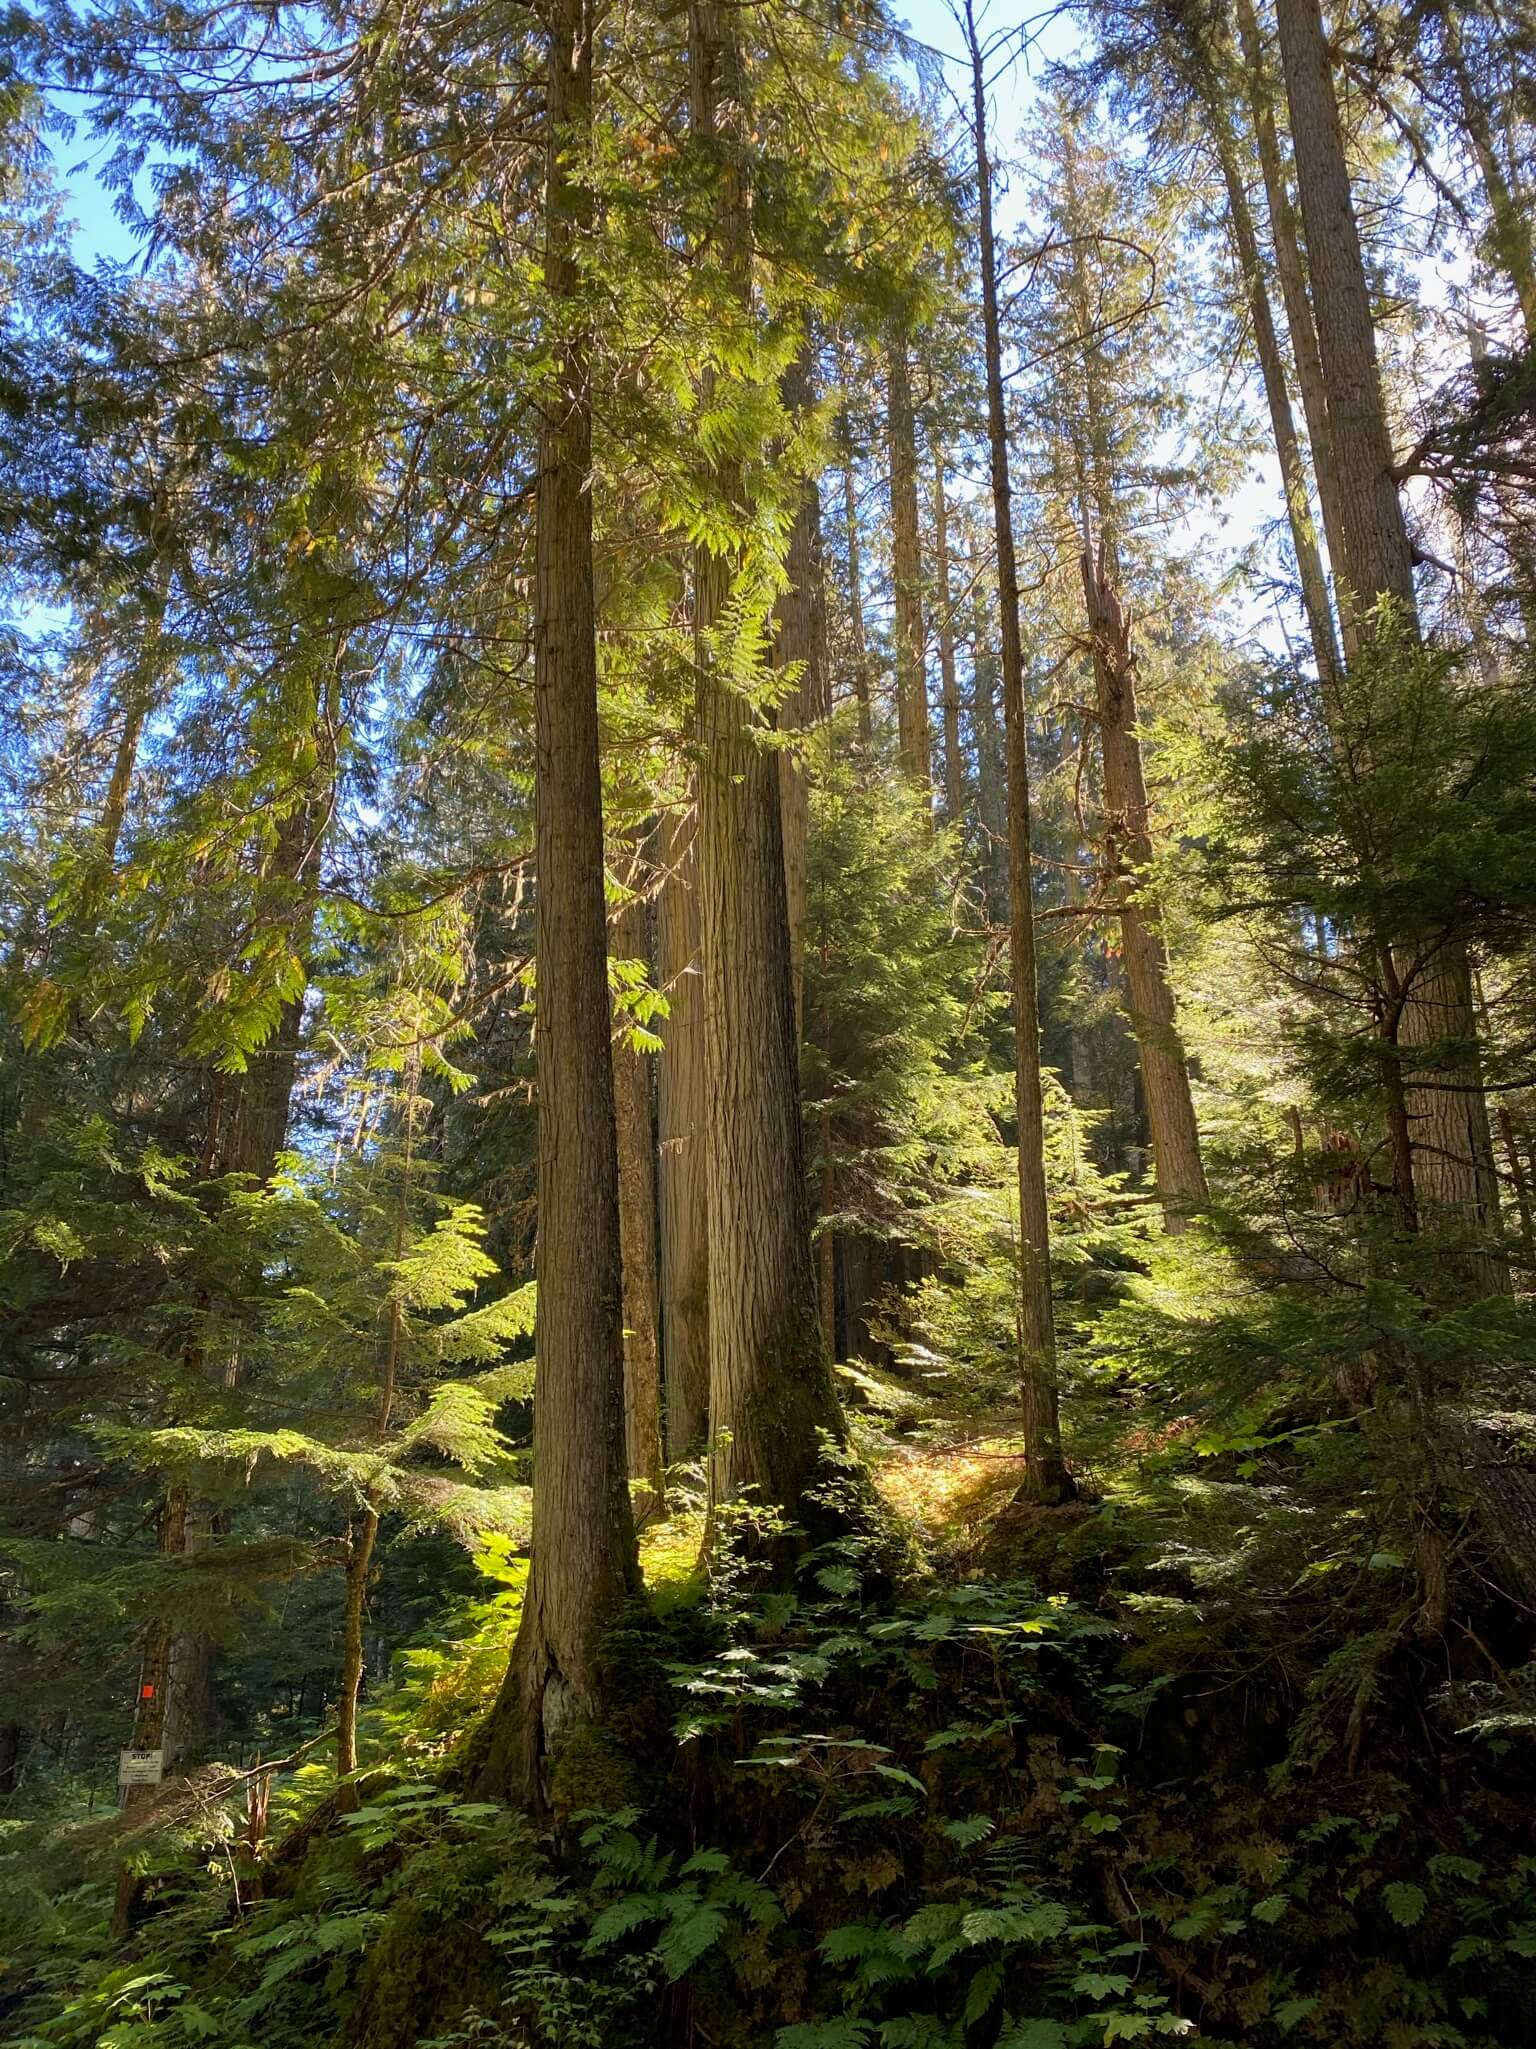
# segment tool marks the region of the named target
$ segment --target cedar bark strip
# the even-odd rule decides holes
[[[763,716],[723,669],[721,639],[732,582],[732,559],[699,547],[694,564],[701,758],[698,847],[709,1103],[711,1542],[720,1533],[719,1509],[744,1498],[814,1527],[818,1512],[807,1500],[822,1466],[822,1434],[841,1443],[844,1429],[822,1340],[805,1179],[777,760],[762,740]],[[745,174],[743,88],[730,13],[708,0],[690,7],[691,114],[696,134],[712,139],[717,169],[715,244],[745,307],[750,298],[750,197]],[[741,503],[743,481],[735,465],[718,464],[715,485],[726,503]]]
[[[625,1459],[619,1198],[611,1063],[590,490],[591,399],[576,250],[591,224],[591,200],[569,169],[568,152],[585,153],[592,119],[592,17],[586,0],[555,0],[549,15],[545,284],[562,358],[540,433],[535,580],[535,686],[538,1026],[538,1213],[534,1497],[530,1572],[517,1641],[492,1730],[481,1783],[541,1807],[548,1801],[550,1755],[576,1725],[602,1720],[605,1704],[599,1642],[639,1583]]]
[[[621,1013],[613,1039],[612,1052],[618,1168],[623,1293],[625,1421],[627,1467],[636,1522],[642,1524],[665,1509],[663,1464],[657,1260],[656,1156],[653,1141],[649,1056],[632,1043],[629,1018]],[[646,960],[649,952],[645,898],[635,893],[623,905],[611,925],[611,950],[618,961]]]
[[[1390,659],[1394,642],[1406,650],[1417,647],[1419,628],[1410,541],[1395,476],[1367,282],[1328,50],[1317,0],[1278,0],[1277,19],[1324,378],[1345,558],[1344,576],[1357,612],[1357,632],[1375,643],[1375,659]],[[1482,1089],[1470,967],[1463,947],[1450,944],[1416,967],[1403,1004],[1400,1043],[1406,1047],[1441,1044],[1454,1049],[1433,1068],[1409,1077],[1404,1126],[1412,1157],[1408,1174],[1421,1223],[1433,1210],[1458,1227],[1483,1234],[1499,1228],[1498,1195],[1486,1101]],[[1508,1288],[1507,1266],[1493,1253],[1474,1252],[1461,1264],[1474,1290],[1490,1293]]]
[[[1062,1456],[1052,1297],[1036,956],[1033,912],[1028,744],[1023,685],[1023,663],[1003,382],[983,59],[971,0],[966,0],[965,19],[972,71],[991,482],[995,525],[1007,758],[1009,885],[1020,1218],[1018,1331],[1021,1360],[1021,1390],[1027,1467],[1024,1491],[1042,1502],[1069,1500],[1076,1491]]]
[[[1192,1207],[1206,1200],[1207,1190],[1185,1052],[1178,1032],[1175,1003],[1157,907],[1135,878],[1152,860],[1147,797],[1137,730],[1136,667],[1128,620],[1106,572],[1102,541],[1096,559],[1084,549],[1081,568],[1092,647],[1104,782],[1105,822],[1104,864],[1119,914],[1132,1026],[1137,1043],[1157,1188],[1170,1234],[1184,1230]]]

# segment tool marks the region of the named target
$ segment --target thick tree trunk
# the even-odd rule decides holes
[[[1076,1492],[1062,1455],[1053,1314],[1033,898],[1028,743],[1023,684],[1023,662],[1002,367],[984,71],[971,0],[966,0],[965,16],[972,71],[991,482],[995,522],[1007,756],[1009,883],[1019,1191],[1019,1334],[1027,1495],[1046,1503],[1067,1500]]]
[[[859,739],[866,748],[873,739],[872,699],[870,665],[864,607],[856,480],[851,454],[843,464],[844,511],[849,597],[849,623],[854,655],[853,682],[857,702]]]
[[[656,1154],[653,1136],[649,1055],[633,1046],[629,1017],[620,1013],[612,1051],[618,1167],[623,1289],[625,1418],[627,1466],[636,1521],[642,1524],[665,1510],[663,1463],[657,1258]],[[635,894],[621,907],[610,928],[613,957],[625,961],[646,960],[649,952],[645,898]]]
[[[1272,242],[1316,482],[1346,659],[1352,659],[1355,648],[1353,612],[1346,583],[1343,517],[1336,480],[1328,395],[1319,348],[1316,317],[1307,281],[1298,220],[1290,194],[1275,118],[1272,79],[1251,0],[1234,0],[1250,106],[1265,190]]]
[[[931,786],[931,741],[927,702],[915,421],[910,386],[907,327],[904,318],[891,322],[887,345],[887,418],[890,476],[891,549],[894,603],[894,648],[899,757],[903,773],[925,791]]]
[[[941,682],[946,824],[959,825],[964,813],[964,783],[960,736],[960,712],[950,580],[947,497],[943,453],[936,451],[934,491],[935,573]]]
[[[573,321],[540,436],[534,619],[536,743],[538,1208],[534,1485],[531,1563],[519,1633],[480,1779],[492,1791],[516,1790],[536,1808],[548,1803],[551,1756],[577,1727],[603,1719],[606,1702],[600,1642],[639,1583],[625,1453],[620,1229],[608,987],[590,482],[591,398],[583,330]],[[587,0],[554,0],[548,19],[545,289],[555,307],[570,307],[582,294],[577,255],[591,218],[591,197],[567,169],[567,151],[586,149],[591,128],[593,23]]]
[[[813,1529],[821,1513],[808,1499],[822,1470],[822,1434],[840,1442],[844,1430],[822,1341],[805,1180],[777,760],[762,739],[762,717],[731,678],[720,636],[728,631],[733,562],[700,546],[695,564],[700,746],[699,857],[709,1104],[710,1386],[712,1539],[721,1533],[720,1510],[745,1500]],[[689,14],[693,124],[719,149],[716,248],[745,301],[750,288],[743,88],[729,11],[708,0],[695,0]],[[740,502],[743,481],[733,465],[722,463],[715,480],[726,502]]]
[[[1410,542],[1394,472],[1365,268],[1318,0],[1278,0],[1277,19],[1323,369],[1345,556],[1344,573],[1356,610],[1358,633],[1378,644],[1377,654],[1416,645],[1419,631]],[[1447,1042],[1456,1050],[1411,1081],[1406,1108],[1415,1148],[1414,1173],[1421,1227],[1438,1211],[1442,1219],[1474,1234],[1497,1230],[1498,1212],[1490,1127],[1480,1077],[1470,971],[1462,948],[1450,945],[1420,968],[1407,994],[1400,1037],[1405,1047]],[[1487,1293],[1508,1286],[1507,1269],[1495,1256],[1473,1253],[1463,1264],[1471,1285]]]
[[[1185,1053],[1178,1031],[1175,1005],[1157,907],[1136,878],[1152,858],[1147,798],[1137,730],[1136,671],[1128,621],[1107,575],[1102,545],[1096,562],[1085,548],[1081,567],[1092,647],[1104,780],[1104,866],[1119,916],[1132,1026],[1136,1038],[1158,1191],[1170,1233],[1185,1229],[1192,1207],[1206,1200],[1207,1191]]]
[[[658,1061],[658,1183],[661,1232],[660,1295],[668,1460],[676,1462],[701,1448],[707,1432],[710,1336],[706,1129],[708,1112],[695,817],[670,814],[661,827],[664,878],[657,905],[658,973],[670,1010],[661,1028],[663,1050]]]

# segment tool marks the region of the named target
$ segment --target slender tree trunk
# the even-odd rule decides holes
[[[1332,443],[1344,560],[1334,568],[1347,582],[1357,608],[1369,612],[1385,596],[1397,606],[1403,622],[1416,622],[1411,550],[1394,474],[1365,268],[1354,209],[1331,68],[1317,0],[1277,0],[1277,19]]]
[[[21,1782],[25,1729],[21,1724],[11,1721],[0,1725],[0,1803],[9,1803],[18,1790]]]
[[[809,797],[803,735],[822,715],[826,697],[825,615],[821,596],[820,495],[815,479],[806,480],[788,539],[786,566],[788,586],[776,603],[773,657],[776,668],[800,672],[778,703],[778,725],[782,732],[802,735],[800,743],[782,748],[779,757],[785,876],[797,1046],[804,1033],[804,954],[808,896]],[[815,403],[809,345],[783,375],[781,393],[791,414],[808,412]]]
[[[1528,1263],[1536,1261],[1536,1222],[1534,1222],[1530,1187],[1516,1138],[1512,1119],[1507,1107],[1501,1107],[1497,1117],[1507,1159],[1509,1177],[1514,1191],[1520,1224],[1522,1249]]]
[[[639,1583],[625,1452],[620,1226],[607,960],[590,481],[591,405],[585,330],[574,318],[563,340],[558,386],[550,395],[540,436],[535,583],[535,686],[538,1028],[538,1222],[534,1494],[531,1563],[519,1633],[481,1774],[482,1785],[546,1805],[551,1757],[577,1726],[602,1721],[606,1704],[600,1642]],[[545,291],[559,310],[580,301],[579,248],[591,225],[591,196],[569,172],[567,151],[588,149],[592,117],[593,18],[587,0],[555,0],[548,15]]]
[[[935,451],[934,496],[935,568],[941,679],[946,823],[957,826],[964,814],[964,784],[960,737],[960,710],[951,601],[947,498],[943,454]]]
[[[991,480],[996,538],[1006,736],[1012,992],[1018,1144],[1021,1392],[1027,1465],[1025,1492],[1044,1503],[1068,1500],[1076,1492],[1062,1455],[1053,1314],[1033,901],[1028,746],[1023,683],[1023,662],[1002,367],[984,71],[971,0],[966,0],[965,17],[972,72]]]
[[[1200,65],[1206,116],[1212,128],[1228,199],[1228,219],[1236,268],[1247,302],[1281,476],[1304,609],[1319,675],[1325,686],[1333,686],[1341,670],[1326,577],[1311,509],[1306,460],[1295,427],[1282,352],[1272,313],[1261,254],[1224,101],[1207,65]]]
[[[1346,561],[1343,572],[1357,610],[1358,630],[1389,654],[1393,642],[1416,646],[1419,631],[1410,542],[1394,473],[1365,268],[1318,0],[1278,0],[1277,19],[1324,375]],[[1498,1229],[1497,1184],[1487,1110],[1482,1090],[1470,970],[1462,947],[1448,946],[1418,968],[1403,1008],[1402,1045],[1450,1044],[1455,1051],[1433,1069],[1409,1080],[1408,1115],[1418,1153],[1414,1168],[1421,1224],[1430,1209],[1472,1233],[1492,1233]],[[1471,1252],[1462,1265],[1476,1290],[1495,1293],[1508,1285],[1507,1269],[1496,1255]],[[1383,624],[1382,601],[1392,607]]]
[[[1290,194],[1274,113],[1273,83],[1251,0],[1234,0],[1252,119],[1265,189],[1271,236],[1314,470],[1346,660],[1355,653],[1354,614],[1346,583],[1344,520],[1337,487],[1328,394],[1318,342],[1316,319],[1308,286],[1299,225]]]
[[[666,1403],[666,1444],[669,1461],[678,1461],[703,1446],[708,1422],[710,1321],[706,1134],[708,1097],[706,1073],[697,858],[696,817],[670,815],[662,825],[661,842],[665,877],[657,902],[658,975],[669,1006],[658,1069],[661,1334]]]
[[[1206,1200],[1207,1191],[1185,1052],[1181,1042],[1158,909],[1136,878],[1152,859],[1148,805],[1137,730],[1136,668],[1128,621],[1106,573],[1102,544],[1097,562],[1084,549],[1081,567],[1092,645],[1104,778],[1105,822],[1104,864],[1118,909],[1133,1031],[1136,1037],[1158,1190],[1169,1232],[1184,1230],[1192,1207]]]
[[[872,704],[870,666],[864,608],[856,481],[851,453],[843,464],[844,509],[850,613],[849,620],[854,655],[853,680],[858,710],[858,725],[861,744],[867,747],[873,739]]]
[[[1486,245],[1514,287],[1528,340],[1536,342],[1536,267],[1529,212],[1517,196],[1501,161],[1486,106],[1469,72],[1455,0],[1437,5],[1433,8],[1441,27],[1445,59],[1455,83],[1464,131],[1471,146],[1488,201],[1492,227]]]
[[[1008,915],[1005,845],[1007,828],[1004,782],[1005,772],[997,725],[997,667],[986,595],[973,557],[972,702],[971,707],[976,749],[978,782],[977,815],[981,831],[983,891],[987,922],[996,927],[1006,922]]]
[[[656,1151],[653,1138],[649,1056],[632,1044],[630,1019],[621,1012],[612,1051],[617,1147],[623,1288],[625,1419],[627,1465],[636,1522],[642,1524],[665,1510],[663,1465],[657,1255]],[[645,899],[633,894],[613,919],[610,938],[614,958],[626,961],[647,960],[649,950]]]
[[[910,386],[907,327],[903,318],[892,321],[888,335],[887,416],[890,474],[891,549],[894,599],[894,642],[899,759],[904,773],[913,784],[927,790],[931,782],[931,745],[927,701],[917,471],[916,429]]]
[[[820,1116],[822,1230],[818,1242],[820,1302],[823,1343],[828,1358],[835,1361],[839,1356],[837,1341],[836,1296],[837,1238],[829,1220],[836,1212],[837,1190],[833,1122],[829,1106],[823,1105]]]
[[[712,1538],[720,1533],[719,1509],[746,1498],[813,1529],[819,1513],[808,1498],[822,1470],[822,1434],[841,1442],[843,1426],[822,1341],[805,1180],[777,762],[762,740],[762,718],[732,679],[722,638],[728,631],[733,562],[701,545],[695,564],[700,746],[699,861],[709,1093],[710,1394]],[[750,294],[749,214],[742,83],[730,11],[708,0],[690,5],[691,113],[696,133],[714,140],[718,169],[715,245],[744,306]],[[741,503],[742,479],[733,463],[717,466],[716,486],[727,503]]]
[[[360,1693],[365,1666],[365,1627],[367,1592],[379,1522],[377,1505],[371,1497],[358,1518],[348,1525],[344,1560],[343,1662],[338,1707],[337,1738],[337,1774],[344,1779],[358,1768],[357,1725]],[[350,1806],[358,1805],[354,1787]]]

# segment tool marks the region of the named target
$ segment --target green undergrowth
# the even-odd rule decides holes
[[[1323,1528],[1223,1445],[1068,1512],[1005,1510],[972,1535],[968,1578],[917,1568],[902,1588],[873,1595],[860,1539],[810,1556],[792,1594],[758,1587],[747,1557],[706,1585],[684,1574],[679,1532],[658,1535],[653,1556],[678,1581],[654,1627],[625,1640],[624,1684],[669,1694],[676,1748],[635,1762],[633,1803],[615,1808],[566,1769],[557,1828],[542,1836],[510,1808],[465,1797],[456,1760],[501,1675],[522,1569],[503,1546],[482,1558],[496,1591],[463,1611],[449,1640],[406,1656],[371,1718],[357,1811],[324,1808],[325,1769],[310,1764],[283,1782],[267,1843],[249,1855],[238,1801],[220,1800],[129,1846],[145,1877],[138,1919],[125,1946],[106,1937],[120,1842],[107,1830],[11,1827],[0,1884],[6,1964],[0,2032],[26,2049],[323,2049],[620,2048],[669,2042],[799,2049],[1058,2049],[1136,2041],[1492,2049],[1527,2042],[1536,1988],[1536,1862],[1526,1843],[1533,1791],[1521,1671],[1488,1681],[1492,1652],[1420,1646],[1389,1626],[1398,1564],[1348,1552],[1348,1514]],[[1342,1551],[1347,1579],[1307,1568]]]

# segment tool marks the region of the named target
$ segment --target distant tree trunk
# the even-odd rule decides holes
[[[710,1329],[706,1131],[708,1112],[697,858],[697,817],[672,814],[663,823],[661,841],[664,878],[657,905],[658,979],[669,1004],[658,1067],[661,1334],[665,1384],[667,1456],[674,1462],[701,1448],[707,1432]]]
[[[778,703],[779,730],[801,734],[825,716],[827,685],[824,608],[821,588],[820,493],[815,479],[805,481],[789,535],[786,556],[788,587],[776,601],[773,661],[778,670],[799,669],[798,677]],[[809,794],[803,742],[781,749],[779,759],[785,874],[797,1047],[804,1032],[804,954],[808,891]],[[782,376],[782,397],[791,414],[809,412],[815,401],[808,346]]]
[[[982,844],[983,895],[988,924],[1003,925],[1008,916],[1005,846],[1007,828],[1003,762],[997,726],[997,670],[985,589],[973,556],[972,720],[975,737],[978,781],[977,814]]]
[[[864,610],[856,479],[850,453],[843,463],[844,508],[850,612],[849,621],[854,654],[853,681],[858,710],[859,737],[862,744],[868,747],[873,737],[872,704],[869,655]]]
[[[20,1787],[25,1730],[21,1724],[11,1721],[0,1724],[0,1802],[9,1802]]]
[[[1205,115],[1211,125],[1226,190],[1235,265],[1249,311],[1282,482],[1306,619],[1320,678],[1328,687],[1335,683],[1341,670],[1327,581],[1312,515],[1306,459],[1296,432],[1283,357],[1271,307],[1259,245],[1221,87],[1199,58]]]
[[[823,1341],[827,1357],[831,1360],[838,1360],[836,1302],[837,1236],[829,1221],[836,1213],[837,1189],[833,1123],[829,1106],[824,1105],[820,1113],[821,1185],[822,1228],[818,1243],[820,1306]]]
[[[950,580],[947,502],[943,454],[936,450],[934,492],[935,567],[941,680],[946,823],[958,827],[964,812],[964,784],[960,737],[960,713]]]
[[[1020,1212],[1019,1327],[1027,1494],[1044,1503],[1070,1499],[1076,1491],[1062,1455],[1053,1314],[1033,901],[1028,743],[1023,684],[1023,658],[1014,542],[986,117],[986,84],[972,1],[965,0],[965,20],[972,72],[991,483],[996,537],[1006,735],[1012,991]]]
[[[712,1537],[719,1535],[718,1509],[747,1497],[812,1528],[819,1513],[808,1497],[821,1471],[821,1432],[840,1442],[845,1433],[822,1340],[805,1180],[777,760],[762,740],[762,719],[721,662],[732,582],[732,561],[701,546],[695,564],[700,744],[699,861],[709,1095],[710,1392]],[[745,305],[750,286],[743,88],[730,11],[709,0],[693,0],[689,15],[692,122],[697,133],[713,138],[719,154],[715,246]],[[740,503],[743,481],[734,463],[717,466],[716,484],[726,501]]]
[[[1128,621],[1107,575],[1102,543],[1097,561],[1084,549],[1081,567],[1092,647],[1104,778],[1105,826],[1104,866],[1118,910],[1133,1032],[1136,1036],[1157,1187],[1170,1233],[1186,1228],[1191,1207],[1206,1200],[1207,1191],[1185,1052],[1181,1041],[1157,906],[1136,878],[1152,859],[1148,804],[1137,732],[1136,668]]]
[[[1278,0],[1277,19],[1329,414],[1345,558],[1343,573],[1357,608],[1358,632],[1379,635],[1378,604],[1387,599],[1394,609],[1388,633],[1415,644],[1419,631],[1410,542],[1394,472],[1366,275],[1318,0]],[[1420,1226],[1431,1207],[1469,1230],[1488,1232],[1498,1228],[1497,1184],[1486,1104],[1482,1090],[1470,971],[1463,949],[1455,945],[1421,966],[1405,1002],[1399,1043],[1406,1047],[1449,1042],[1458,1050],[1449,1062],[1410,1080],[1406,1113],[1417,1156],[1413,1168]],[[1507,1269],[1497,1256],[1474,1253],[1462,1264],[1478,1292],[1497,1292],[1508,1285]]]
[[[652,1123],[649,1055],[632,1045],[630,1018],[621,1012],[612,1045],[623,1284],[625,1431],[628,1473],[636,1522],[641,1525],[664,1510],[657,1254],[656,1155]],[[646,902],[636,893],[622,907],[611,925],[610,942],[614,958],[628,962],[649,958]]]
[[[917,471],[916,429],[910,385],[906,320],[897,318],[890,324],[887,348],[887,420],[889,444],[891,548],[894,597],[894,642],[899,759],[906,777],[925,791],[931,787],[931,743],[927,701]]]
[[[540,432],[534,615],[536,744],[538,1207],[534,1502],[530,1569],[519,1632],[481,1772],[481,1786],[546,1805],[552,1755],[575,1727],[602,1720],[606,1704],[599,1643],[639,1584],[625,1452],[620,1228],[607,961],[590,480],[591,404],[586,334],[576,318],[563,336],[558,401],[548,404]],[[591,226],[591,195],[569,168],[569,152],[590,146],[594,21],[587,0],[553,0],[548,25],[544,289],[555,308],[570,308],[583,294],[578,254]]]
[[[358,1516],[348,1524],[343,1557],[344,1599],[343,1622],[343,1662],[338,1706],[337,1735],[337,1774],[344,1779],[358,1768],[357,1725],[360,1693],[365,1667],[365,1632],[367,1591],[379,1524],[378,1504],[371,1497]],[[355,1808],[358,1803],[355,1788],[347,1804]]]
[[[1536,1262],[1536,1219],[1534,1221],[1530,1187],[1521,1153],[1517,1142],[1512,1118],[1507,1107],[1501,1107],[1498,1114],[1498,1123],[1506,1154],[1509,1176],[1515,1195],[1517,1210],[1520,1221],[1522,1249],[1527,1262]]]
[[[1296,212],[1291,199],[1275,120],[1272,79],[1251,0],[1234,1],[1277,269],[1310,446],[1346,659],[1352,659],[1355,647],[1353,611],[1347,587],[1343,515],[1336,482],[1328,394],[1318,342],[1316,318],[1307,279]]]

